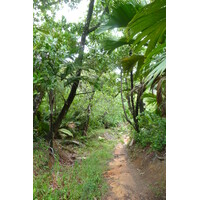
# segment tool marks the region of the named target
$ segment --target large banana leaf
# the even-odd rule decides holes
[[[129,39],[135,38],[135,42],[134,40],[133,45],[134,47],[136,52],[145,44],[148,42],[148,47],[146,51],[145,56],[147,56],[155,47],[158,42],[161,43],[165,42],[166,34],[166,0],[155,0],[154,2],[145,6],[136,14],[135,14],[133,18],[129,23],[126,29],[126,34]]]

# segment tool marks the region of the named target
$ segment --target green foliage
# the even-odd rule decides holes
[[[152,86],[155,80],[159,77],[166,76],[166,54],[165,52],[163,53],[158,55],[153,59],[152,59],[150,67],[149,67],[145,73],[148,73],[147,78],[146,76],[145,82],[146,82],[148,86]],[[147,64],[144,65],[144,66],[145,67]]]
[[[83,28],[83,23],[68,23],[64,16],[59,22],[55,22],[55,12],[60,6],[56,0],[40,1],[34,0],[34,8],[39,10],[34,16],[33,39],[33,86],[34,90],[33,95],[35,97],[43,91],[45,95],[37,112],[34,121],[34,141],[38,141],[34,145],[34,184],[33,191],[34,199],[86,199],[100,199],[107,187],[102,175],[106,168],[106,163],[112,156],[112,151],[114,143],[103,138],[104,129],[98,132],[93,130],[100,128],[118,127],[123,121],[123,115],[120,95],[120,88],[119,75],[115,70],[123,66],[126,71],[133,71],[134,88],[133,97],[134,104],[136,101],[140,83],[144,83],[154,89],[154,94],[145,92],[143,96],[146,111],[138,117],[139,121],[140,133],[135,133],[135,140],[144,147],[149,146],[156,151],[161,151],[165,148],[166,140],[166,120],[156,114],[158,106],[156,108],[157,97],[155,88],[162,87],[160,91],[165,89],[165,82],[160,82],[165,79],[166,71],[166,48],[165,1],[157,0],[150,4],[146,5],[131,0],[101,1],[96,1],[94,13],[91,23],[92,27],[99,23],[102,19],[105,20],[98,30],[88,35],[86,42],[82,66],[77,58],[77,54],[79,51],[79,40],[81,36]],[[66,167],[59,164],[57,152],[55,152],[56,157],[56,161],[53,171],[56,177],[57,184],[57,188],[53,190],[52,183],[52,171],[47,167],[48,159],[48,144],[39,138],[45,137],[49,130],[49,104],[48,93],[52,88],[55,94],[53,114],[53,121],[55,122],[70,92],[71,85],[78,80],[80,81],[75,97],[67,114],[63,120],[61,125],[59,131],[71,137],[75,137],[81,140],[86,146],[76,149],[81,157],[87,153],[87,158],[83,159],[81,163],[77,161],[73,167]],[[82,135],[88,116],[90,117],[88,133],[88,137]],[[128,84],[123,86],[125,94],[130,94],[130,77],[126,77]],[[99,20],[102,10],[109,4],[109,14]],[[117,38],[110,29],[118,28],[124,36]],[[69,130],[65,129],[68,122],[73,122],[77,126]],[[82,69],[81,77],[77,77],[77,70]],[[79,0],[70,1],[72,6],[76,4]],[[123,132],[125,126],[120,126],[119,131]],[[62,0],[60,4],[64,2],[70,3],[68,0]],[[132,50],[132,56],[128,57],[130,50]],[[126,100],[125,105],[127,111],[128,106]],[[56,3],[55,7],[50,3]],[[160,97],[166,97],[162,93]],[[91,109],[88,113],[88,105]],[[131,111],[127,114],[131,117]],[[52,13],[48,14],[47,10]]]
[[[105,31],[111,29],[118,27],[126,27],[138,10],[140,10],[142,6],[134,0],[132,1],[114,1],[114,3],[111,9],[112,10],[106,22],[102,25],[99,28],[96,32],[98,34],[100,34]]]
[[[69,130],[62,128],[63,129],[59,129],[58,131],[66,135],[73,137],[73,135]]]
[[[158,108],[157,103],[156,95],[151,93],[147,93],[145,92],[142,96],[142,97],[144,101],[147,106],[146,107],[148,111],[155,112],[157,108]]]
[[[59,164],[57,156],[56,157],[56,162],[53,171],[56,177],[56,182],[58,187],[55,189],[52,188],[52,171],[49,170],[47,165],[48,161],[47,144],[43,140],[34,144],[34,170],[33,193],[33,200],[40,199],[67,199],[71,200],[78,199],[86,200],[91,199],[101,199],[101,196],[105,193],[107,189],[107,185],[103,176],[104,171],[107,169],[107,163],[112,157],[112,152],[115,143],[112,141],[103,140],[101,141],[97,140],[98,135],[102,135],[104,131],[99,131],[90,133],[96,137],[87,138],[87,140],[84,147],[78,149],[78,154],[82,157],[86,152],[88,156],[85,160],[84,158],[81,163],[77,162],[71,167],[66,167]]]
[[[97,128],[107,127],[116,127],[121,121],[122,123],[122,108],[121,104],[120,95],[113,99],[113,96],[105,94],[101,94],[103,93],[99,91],[95,91],[94,97],[91,103],[91,110],[89,124],[89,130],[93,130]],[[76,131],[73,136],[77,136],[82,134],[86,120],[87,112],[87,107],[89,103],[88,97],[86,96],[81,95],[81,96],[74,100],[72,107],[68,114],[63,122],[63,123],[73,121],[76,125],[77,126]],[[117,92],[114,93],[112,89],[111,90],[115,95],[116,93]],[[90,97],[91,94],[87,95]]]
[[[115,98],[114,98],[110,95],[106,94],[102,95],[101,93],[97,93],[95,97],[95,105],[94,105],[92,110],[90,124],[91,128],[95,128],[106,127],[106,128],[111,127],[116,127],[121,121],[122,123],[122,109],[120,96],[118,96]],[[114,88],[110,88],[111,90]]]
[[[133,67],[137,66],[137,73],[143,64],[144,60],[144,56],[136,54],[133,54],[133,55],[129,57],[123,58],[121,62],[124,70],[127,72],[127,71],[130,72],[133,68]]]
[[[144,113],[140,114],[139,118],[138,116],[139,122],[139,124],[141,128],[140,132],[138,133],[135,132],[134,137],[137,143],[144,147],[150,146],[152,149],[153,150],[161,151],[165,149],[166,141],[166,119],[159,116],[153,113],[152,113],[145,111]]]
[[[104,145],[105,149],[104,150],[96,152],[91,154],[89,158],[83,161],[81,165],[77,163],[75,165],[73,171],[71,171],[71,175],[75,178],[74,180],[68,179],[71,183],[71,187],[69,187],[70,192],[70,196],[69,199],[92,199],[101,197],[105,191],[106,187],[105,182],[103,182],[103,178],[102,174],[105,169],[106,163],[107,160],[111,158],[111,154],[108,152],[109,148],[105,146]],[[77,178],[79,177],[79,178],[78,182]]]
[[[48,91],[53,88],[55,95],[55,103],[54,122],[57,117],[65,101],[68,97],[71,87],[70,87],[75,81],[80,80],[80,85],[76,93],[84,93],[86,95],[76,96],[66,117],[63,121],[62,128],[67,122],[71,121],[75,123],[78,128],[73,133],[75,137],[81,133],[85,125],[87,114],[87,107],[89,103],[90,94],[87,94],[93,86],[100,99],[103,95],[99,93],[105,79],[99,79],[102,73],[111,71],[108,67],[115,66],[113,56],[105,58],[103,52],[99,51],[100,47],[98,43],[98,38],[102,38],[102,36],[96,37],[92,32],[88,37],[89,42],[85,41],[90,52],[84,54],[84,61],[81,67],[77,61],[78,45],[79,45],[77,41],[82,33],[82,23],[72,24],[74,23],[67,23],[66,19],[63,17],[61,21],[56,22],[53,15],[52,17],[48,16],[41,24],[34,23],[34,36],[33,41],[34,51],[34,79],[33,83],[34,87],[34,95],[39,94],[41,90],[45,91],[45,95],[38,111],[41,115],[39,120],[36,115],[34,121],[34,125],[37,135],[46,135],[47,130],[46,126],[49,122],[49,112]],[[100,127],[104,127],[104,122],[110,126],[116,126],[120,120],[120,116],[112,117],[111,110],[104,120],[101,117],[105,110],[102,104],[102,111],[94,114],[92,109],[91,128]],[[106,79],[106,90],[110,90],[108,86],[116,77],[113,73],[109,78]],[[76,77],[76,71],[81,68],[82,69],[82,73],[81,77]],[[112,82],[114,90],[109,91],[112,95],[117,93],[117,88]],[[116,105],[112,111],[118,111],[117,107]],[[110,94],[109,99],[114,98]],[[44,11],[43,15],[48,15]],[[45,4],[45,1],[40,4]],[[107,102],[106,107],[109,107]],[[33,2],[37,4],[39,2]],[[107,94],[107,91],[103,90]],[[91,102],[93,105],[95,102]]]
[[[136,36],[135,40],[133,43],[134,49],[136,52],[145,44],[149,41],[147,50],[146,51],[145,56],[147,56],[155,47],[158,42],[162,44],[165,40],[166,28],[166,0],[155,0],[154,2],[143,7],[133,18],[129,23],[127,27],[126,32],[127,36],[131,39],[135,36]]]
[[[130,1],[121,1],[113,6],[112,11],[116,17],[114,21],[112,13],[109,15],[109,19],[112,23],[112,26],[102,26],[102,31],[108,30],[112,28],[119,27],[125,28],[125,34],[123,37],[116,39],[112,39],[112,40],[108,38],[102,41],[102,45],[105,51],[110,52],[117,48],[119,49],[123,46],[129,44],[129,51],[131,50],[133,54],[131,56],[127,57],[127,55],[122,59],[120,64],[122,65],[125,72],[133,71],[134,75],[134,82],[135,86],[137,82],[144,83],[146,89],[150,88],[157,91],[157,102],[159,109],[162,113],[162,116],[165,116],[166,110],[165,104],[166,96],[165,94],[166,90],[165,84],[162,83],[166,76],[166,0],[156,0],[146,5],[140,5],[140,9],[137,4],[132,4],[136,12],[133,12],[133,17],[130,21],[128,14],[129,12],[125,10],[131,5]],[[127,12],[126,18],[125,22],[129,21],[128,24],[121,24],[121,18],[123,11]]]
[[[126,37],[122,37],[120,38],[107,38],[102,42],[102,46],[106,52],[107,50],[109,55],[114,49],[115,49],[124,45],[131,44],[133,43],[133,40],[127,41],[127,38]]]
[[[66,59],[72,59],[71,55],[76,49],[76,43],[75,39],[71,33],[65,32],[63,34],[62,27],[62,23],[55,23],[52,18],[48,23],[45,23],[40,26],[34,24],[33,41],[33,47],[34,45],[33,51],[34,57],[33,55],[34,79],[34,87],[42,86],[48,89],[54,87],[58,79],[58,76],[62,74],[62,71],[68,69],[69,67],[67,64]],[[73,71],[68,70],[68,74],[65,73],[65,77]],[[49,32],[53,27],[53,31]],[[70,46],[74,46],[74,48],[70,48]]]

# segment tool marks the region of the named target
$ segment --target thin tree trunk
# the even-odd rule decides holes
[[[130,93],[131,97],[131,101],[132,107],[131,105],[132,109],[132,112],[131,112],[133,116],[134,121],[136,121],[135,118],[136,115],[135,114],[134,102],[133,95],[133,72],[132,69],[130,73],[131,87],[131,95]],[[130,48],[129,55],[130,56],[132,56],[132,51]]]
[[[144,112],[144,106],[143,99],[140,99],[140,113]]]
[[[121,97],[123,109],[125,118],[127,122],[133,126],[133,124],[128,118],[125,108],[123,96],[122,91],[123,93],[122,80],[122,71],[123,71],[121,67],[120,79],[121,77]]]
[[[89,99],[89,103],[87,107],[86,124],[85,122],[85,125],[83,135],[86,136],[88,131],[90,117],[92,105],[91,103],[94,97],[95,91],[93,87],[93,92],[90,98]]]
[[[56,115],[56,93],[54,89],[54,115]]]
[[[59,128],[61,124],[63,119],[67,113],[75,97],[77,89],[79,84],[79,80],[78,80],[73,83],[73,84],[69,95],[67,100],[66,100],[64,105],[57,119],[54,124],[54,131],[56,137]],[[89,6],[89,8],[86,21],[83,32],[81,37],[80,48],[78,57],[76,61],[77,63],[80,67],[82,66],[84,50],[86,38],[89,32],[89,26],[91,21],[93,10],[94,4],[94,0],[91,0]],[[76,76],[79,77],[81,76],[81,73],[82,69],[80,69],[76,72]]]
[[[49,146],[49,158],[48,165],[50,169],[52,169],[54,165],[55,162],[53,142],[54,137],[53,130],[53,110],[54,98],[54,94],[52,88],[49,93],[49,98],[50,114],[50,126],[49,126],[50,128],[48,136]]]
[[[139,111],[139,107],[140,97],[140,91],[138,91],[136,102],[136,110],[135,113],[137,118],[139,112],[137,111]]]
[[[133,110],[132,106],[130,102],[130,97],[129,93],[127,93],[127,97],[128,105],[130,111],[133,117],[134,113],[133,115]],[[126,89],[128,92],[129,90],[128,89],[128,85],[127,80],[125,77]]]
[[[36,95],[36,96],[33,100],[33,120],[41,103],[45,93],[43,92],[45,91],[40,91],[40,93]]]
[[[138,114],[137,113],[138,106],[137,108],[137,101],[136,104],[136,110],[134,106],[133,91],[133,73],[131,70],[130,74],[131,84],[131,101],[133,112],[134,127],[137,132],[139,132],[139,126],[137,118]]]
[[[49,93],[49,99],[50,113],[50,126],[49,126],[50,128],[48,138],[49,144],[50,142],[50,147],[53,148],[53,141],[54,137],[53,132],[53,111],[54,97],[53,90],[51,89]]]
[[[144,93],[146,87],[147,86],[141,83],[140,87],[138,91],[136,104],[137,104],[136,112],[136,116],[138,116],[139,110],[140,107],[140,112],[141,114],[144,110],[144,106],[143,99],[141,99],[143,93]]]
[[[133,116],[134,119],[135,117],[135,110],[134,105],[133,92],[133,74],[131,70],[130,74],[131,86],[131,100],[132,108],[133,112],[132,110]]]
[[[109,124],[105,121],[105,118],[108,113],[106,110],[102,116],[102,121],[104,125],[105,130],[106,129],[109,128]]]

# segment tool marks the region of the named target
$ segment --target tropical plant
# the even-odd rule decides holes
[[[130,72],[135,68],[135,72],[134,77],[135,80],[139,79],[141,83],[144,82],[146,88],[151,87],[150,89],[157,88],[157,101],[159,105],[165,105],[164,99],[166,99],[161,97],[166,95],[161,91],[165,91],[165,89],[161,89],[161,86],[164,86],[163,82],[165,81],[166,71],[166,0],[156,0],[151,3],[146,5],[139,4],[134,1],[125,1],[121,4],[117,4],[117,7],[113,7],[113,12],[109,15],[109,19],[107,23],[101,27],[97,33],[100,33],[105,30],[117,27],[125,27],[125,34],[122,38],[109,39],[109,38],[102,43],[103,48],[110,53],[116,48],[124,45],[128,45],[132,48],[131,52],[129,56],[122,59],[121,63],[125,71]],[[121,17],[123,12],[126,12],[126,8],[131,5],[134,7],[135,12],[132,12],[132,18],[130,21],[130,15],[127,10],[127,15],[123,15],[127,18],[121,24]],[[165,106],[161,106],[163,111],[162,115],[165,116]],[[160,101],[162,98],[162,102]]]
[[[154,0],[147,4],[138,0],[90,0],[85,18],[76,23],[69,23],[63,15],[60,20],[56,20],[56,13],[64,5],[74,8],[81,0],[34,0],[33,41],[33,93],[34,123],[33,127],[34,147],[34,186],[33,191],[34,199],[100,199],[105,190],[103,175],[108,160],[114,147],[114,143],[120,138],[121,134],[130,132],[134,137],[135,141],[144,148],[149,147],[154,151],[165,151],[166,137],[166,121],[164,117],[166,109],[166,30],[165,13],[166,5],[165,0]],[[76,155],[78,162],[73,162]]]
[[[138,117],[140,126],[142,127],[140,133],[135,132],[134,138],[136,142],[142,146],[143,148],[149,146],[154,150],[161,151],[165,149],[166,143],[166,120],[165,118],[161,118],[160,116],[150,112],[145,111],[145,112],[139,115]]]

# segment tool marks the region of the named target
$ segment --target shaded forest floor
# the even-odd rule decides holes
[[[142,200],[165,199],[165,161],[161,161],[156,158],[154,154],[147,149],[143,150],[134,145],[133,147],[127,148],[129,139],[127,127],[120,127],[113,129],[103,129],[91,132],[87,137],[78,137],[79,145],[71,144],[65,145],[59,141],[55,141],[55,163],[52,169],[49,168],[48,145],[43,140],[34,143],[33,168],[34,174],[33,194],[35,200],[46,199],[50,200],[57,199],[71,199],[76,200],[80,199],[87,200],[89,199],[94,200],[100,199],[109,200]]]

